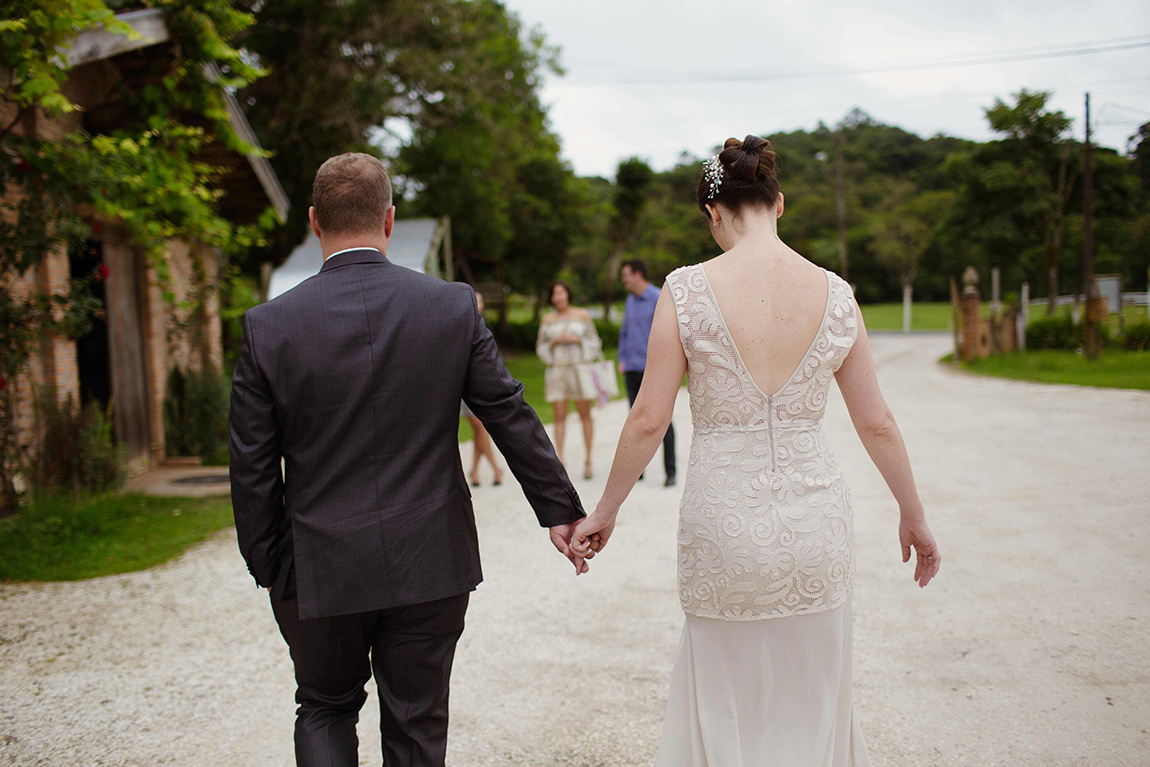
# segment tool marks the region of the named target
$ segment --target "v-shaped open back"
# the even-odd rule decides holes
[[[826,270],[828,289],[822,320],[806,351],[784,383],[770,395],[756,383],[729,331],[703,266],[695,265],[678,270],[667,278],[675,304],[683,348],[688,361],[688,385],[696,428],[708,428],[720,424],[733,428],[765,428],[768,424],[768,412],[773,411],[775,418],[818,420],[822,415],[830,381],[852,347],[857,331],[856,308],[849,286],[838,276]]]
[[[796,363],[790,368],[792,372],[780,386],[776,387],[772,394],[765,394],[766,390],[755,380],[754,376],[741,353],[719,305],[718,298],[711,284],[704,265],[700,264],[699,269],[723,331],[728,338],[735,358],[755,390],[763,399],[768,401],[779,395],[791,382],[799,372],[804,361],[812,351],[825,327],[830,306],[832,289],[831,273],[825,269],[821,270],[825,275],[827,287],[823,311],[817,328],[808,346]]]

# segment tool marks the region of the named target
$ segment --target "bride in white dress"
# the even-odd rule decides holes
[[[579,555],[594,556],[610,539],[619,509],[665,434],[683,374],[687,376],[693,425],[690,461],[680,510],[678,571],[679,593],[686,620],[673,673],[656,767],[860,767],[871,764],[852,700],[852,593],[855,569],[851,496],[820,426],[832,377],[837,381],[860,439],[897,500],[901,517],[898,534],[905,563],[915,551],[914,580],[923,587],[937,574],[941,560],[918,497],[901,434],[879,391],[865,327],[848,283],[810,262],[778,240],[777,220],[785,211],[769,141],[750,136],[727,141],[721,154],[706,163],[696,196],[723,255],[705,263],[682,268],[669,275],[656,308],[643,385],[623,429],[606,489],[594,513],[578,526],[572,546]]]

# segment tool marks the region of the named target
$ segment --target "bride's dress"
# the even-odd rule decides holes
[[[851,596],[855,570],[850,493],[820,427],[830,383],[857,336],[855,305],[848,284],[827,270],[828,297],[822,323],[797,369],[777,392],[767,395],[757,387],[731,338],[702,264],[678,269],[667,277],[685,353],[694,432],[680,513],[678,570],[679,594],[687,619],[673,672],[657,767],[858,767],[871,764],[852,704]]]

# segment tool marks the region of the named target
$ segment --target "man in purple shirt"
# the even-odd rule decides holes
[[[630,403],[634,403],[641,385],[645,368],[648,342],[660,290],[649,282],[647,263],[640,258],[623,262],[621,269],[621,281],[630,294],[626,297],[623,323],[620,330],[618,350],[619,372],[623,374]],[[670,487],[676,484],[676,464],[673,426],[669,426],[663,441],[665,471],[666,475],[665,486]]]

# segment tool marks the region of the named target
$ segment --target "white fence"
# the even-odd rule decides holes
[[[1146,292],[1122,292],[1122,304],[1125,306],[1147,306],[1150,302],[1150,293]],[[1085,296],[1081,294],[1076,295],[1070,295],[1058,296],[1056,300],[1056,306],[1079,305],[1085,301]],[[1047,298],[1034,298],[1029,301],[1029,306],[1046,306],[1048,302]]]

